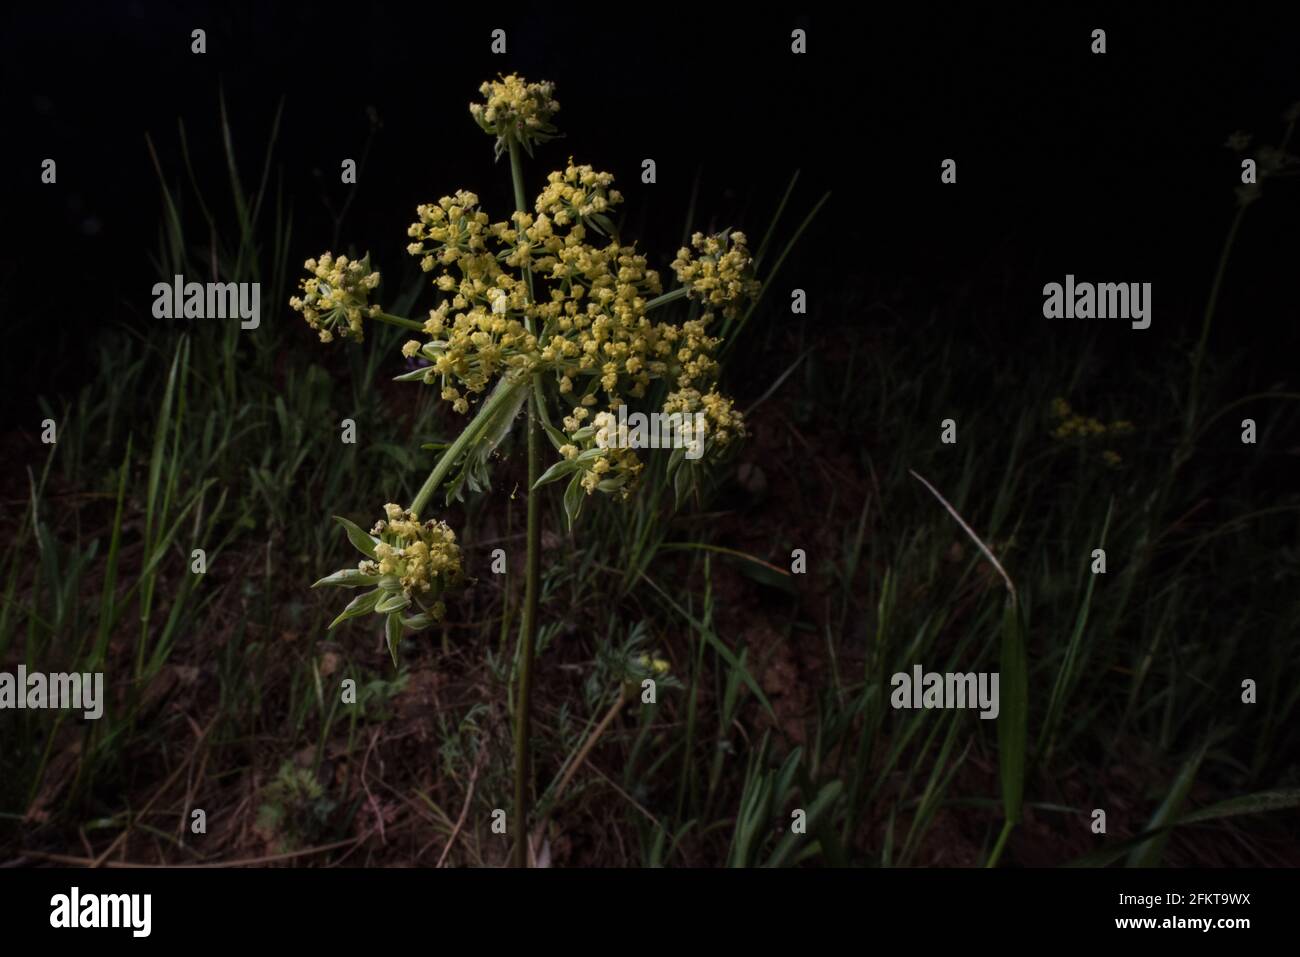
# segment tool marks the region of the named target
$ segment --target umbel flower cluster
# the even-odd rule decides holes
[[[671,266],[687,294],[702,303],[702,314],[679,325],[651,319],[647,306],[663,292],[660,275],[633,246],[620,244],[608,215],[622,200],[611,175],[570,160],[565,169],[551,173],[531,212],[494,222],[479,206],[477,195],[463,191],[417,209],[418,220],[409,227],[409,249],[445,297],[424,322],[425,340],[408,340],[402,353],[431,363],[420,378],[441,388],[441,394],[459,413],[469,412],[469,399],[486,391],[498,374],[511,370],[551,377],[561,404],[559,454],[580,466],[583,489],[626,492],[643,465],[632,448],[601,447],[596,433],[620,405],[647,398],[656,379],[668,384],[659,412],[686,416],[704,412],[707,440],[717,447],[744,433],[742,417],[716,389],[718,339],[708,333],[718,317],[732,315],[758,287],[749,275],[752,260],[742,232],[693,237],[692,248],[683,248]]]
[[[550,83],[529,83],[514,74],[482,85],[483,101],[469,106],[480,128],[495,136],[498,155],[509,147],[514,171],[518,209],[507,218],[493,218],[473,192],[462,190],[417,207],[406,250],[429,275],[438,300],[422,321],[389,316],[368,301],[380,276],[370,269],[368,256],[357,263],[327,254],[308,261],[302,296],[290,300],[326,342],[337,336],[360,339],[363,319],[389,321],[421,334],[403,344],[402,355],[424,363],[400,378],[435,385],[441,398],[462,415],[474,414],[461,438],[493,435],[496,442],[528,396],[536,395],[536,408],[558,460],[537,481],[569,478],[565,506],[572,522],[582,498],[597,491],[629,496],[645,465],[630,443],[618,441],[617,414],[631,406],[681,422],[692,449],[719,450],[745,434],[742,416],[718,389],[717,326],[735,319],[761,287],[753,277],[753,259],[744,233],[695,234],[670,265],[678,288],[669,291],[634,243],[624,244],[613,220],[624,197],[614,188],[614,175],[570,160],[552,173],[530,203],[522,192],[516,147],[531,148],[558,135],[550,121],[559,108]],[[453,536],[445,526],[419,525],[414,516],[392,514],[358,548],[374,539],[374,551],[346,581],[322,580],[329,584],[384,581],[372,610],[390,615],[418,603],[419,614],[436,621],[442,605],[428,602],[460,569]],[[688,316],[677,324],[654,317],[651,312],[678,301]],[[669,470],[682,468],[682,456],[674,452]]]
[[[484,131],[496,136],[495,149],[498,158],[505,149],[508,136],[515,136],[531,155],[533,145],[555,138],[559,134],[549,121],[560,108],[553,96],[554,84],[549,82],[529,83],[513,74],[496,81],[487,81],[480,86],[480,93],[486,98],[484,103],[472,103],[469,108],[471,115]]]
[[[749,277],[751,259],[746,248],[744,234],[735,232],[709,237],[697,231],[691,238],[691,247],[682,247],[671,265],[678,279],[689,291],[690,297],[700,299],[709,307],[718,309],[724,317],[735,317],[739,303],[758,292],[757,282]]]
[[[391,503],[384,506],[385,514],[367,533],[346,519],[336,517],[363,558],[356,567],[341,570],[316,582],[314,587],[328,586],[371,589],[353,600],[331,625],[371,612],[386,616],[389,647],[396,664],[396,647],[403,630],[419,631],[442,619],[445,614],[444,594],[462,581],[461,556],[455,533],[445,522],[432,520],[420,522],[416,513]]]
[[[388,518],[379,520],[371,530],[371,535],[379,538],[375,545],[375,558],[361,562],[357,569],[364,575],[377,575],[383,580],[395,577],[405,602],[417,601],[436,618],[442,618],[441,602],[428,603],[428,599],[441,594],[447,584],[459,578],[461,573],[459,549],[454,531],[443,521],[431,521],[420,523],[416,514],[392,503],[384,507]]]
[[[301,313],[312,328],[318,331],[321,342],[331,342],[337,332],[340,337],[362,339],[362,316],[373,317],[379,313],[379,306],[367,304],[368,294],[380,283],[380,274],[370,268],[369,255],[358,261],[351,261],[345,255],[334,258],[330,252],[324,252],[319,259],[307,259],[305,267],[312,275],[300,283],[304,296],[290,298],[290,306]]]

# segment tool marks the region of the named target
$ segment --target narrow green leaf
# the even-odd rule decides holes
[[[1020,821],[1024,790],[1028,700],[1027,665],[1023,621],[1016,599],[1009,595],[1004,609],[1000,669],[1000,712],[998,718],[999,759],[1004,813],[1007,822],[1013,825]]]
[[[1101,848],[1078,858],[1065,866],[1072,867],[1103,867],[1115,862],[1126,854],[1139,850],[1143,844],[1158,838],[1166,837],[1176,827],[1246,814],[1251,814],[1300,807],[1300,789],[1290,789],[1260,792],[1226,800],[1187,814],[1174,823],[1155,828],[1110,846]]]
[[[398,592],[381,599],[376,603],[375,610],[378,613],[385,614],[398,612],[403,610],[410,606],[411,600],[402,593]]]
[[[428,367],[422,367],[398,375],[393,377],[392,381],[396,382],[419,381],[424,381],[430,370]]]
[[[748,650],[742,651],[739,657],[717,636],[712,627],[703,623],[680,605],[645,573],[641,572],[640,577],[656,591],[667,603],[670,607],[689,622],[706,642],[740,678],[753,694],[775,723],[779,720],[768,698],[743,662]]]
[[[1178,825],[1183,825],[1247,814],[1252,814],[1300,807],[1300,788],[1265,791],[1225,800],[1182,816],[1178,821]]]
[[[673,449],[670,455],[666,469],[667,473],[672,476],[685,459],[685,448],[680,446]]]
[[[561,459],[548,468],[538,479],[533,488],[539,488],[545,485],[558,480],[581,468],[575,460]]]
[[[428,613],[422,612],[411,617],[401,619],[402,626],[407,630],[412,631],[421,631],[433,625],[437,621]]]
[[[759,268],[763,260],[777,225],[798,180],[801,171],[796,170],[793,175],[777,208],[770,221],[767,229],[753,260],[755,271]]]
[[[311,587],[331,586],[344,587],[357,587],[377,585],[381,580],[381,576],[375,575],[365,575],[355,568],[344,568],[316,581]]]
[[[1183,804],[1190,791],[1208,747],[1208,742],[1204,744],[1184,762],[1166,797],[1149,822],[1146,830],[1161,832],[1130,852],[1127,863],[1128,867],[1154,867],[1158,866],[1168,839],[1167,827],[1176,823]]]
[[[577,519],[580,513],[585,495],[585,490],[581,484],[582,474],[577,472],[572,478],[564,494],[564,507],[570,531],[575,527]]]
[[[328,628],[332,629],[344,621],[369,613],[373,610],[379,599],[383,594],[381,590],[375,589],[353,599],[340,615],[332,622]]]
[[[372,559],[376,558],[375,547],[380,540],[364,531],[354,523],[347,519],[340,516],[334,516],[335,520],[343,526],[351,543],[365,556]]]
[[[541,424],[553,446],[557,451],[566,444],[572,444],[569,437],[546,420],[541,420]]]
[[[676,470],[673,476],[675,507],[679,509],[690,496],[694,484],[695,474],[692,466],[683,463]]]
[[[387,645],[395,668],[399,667],[398,656],[398,646],[402,636],[402,624],[400,614],[392,613],[387,616],[385,628]]]
[[[838,780],[833,780],[822,787],[814,800],[806,810],[807,834],[795,834],[788,830],[766,863],[767,867],[781,867],[785,865],[801,844],[809,840],[809,834],[816,829],[824,815],[831,811],[843,792],[843,783]],[[788,821],[782,825],[788,825]]]

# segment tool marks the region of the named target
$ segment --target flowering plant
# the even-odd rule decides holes
[[[371,532],[338,518],[364,560],[324,578],[317,585],[372,588],[346,606],[334,624],[368,613],[382,614],[394,664],[402,635],[429,627],[445,615],[444,598],[464,577],[455,534],[443,521],[422,520],[426,506],[444,484],[447,503],[489,485],[489,458],[526,404],[529,470],[526,589],[519,661],[520,701],[516,731],[516,836],[524,834],[529,693],[538,597],[541,488],[565,478],[564,510],[571,528],[586,497],[596,493],[630,497],[643,470],[637,443],[617,434],[617,415],[631,402],[656,404],[660,414],[681,423],[696,455],[675,447],[667,467],[679,492],[693,480],[699,460],[745,435],[743,417],[718,390],[718,321],[731,322],[760,291],[746,237],[742,232],[696,233],[670,264],[679,287],[665,293],[661,276],[633,244],[623,243],[613,217],[623,200],[612,175],[572,161],[552,172],[531,205],[525,197],[521,154],[559,135],[551,120],[559,108],[551,83],[529,83],[514,74],[482,85],[484,100],[469,107],[480,128],[495,136],[495,154],[510,156],[516,208],[508,219],[493,220],[474,193],[462,190],[417,207],[408,247],[441,298],[422,321],[388,314],[369,299],[381,280],[366,257],[356,261],[327,253],[305,263],[310,275],[290,302],[326,343],[336,338],[361,339],[365,320],[397,325],[416,334],[402,346],[402,355],[428,363],[396,378],[434,386],[452,409],[470,420],[440,458],[408,509],[390,503]],[[652,319],[653,312],[684,298],[695,301],[694,316],[679,324]],[[550,442],[557,458],[543,470],[542,438]]]

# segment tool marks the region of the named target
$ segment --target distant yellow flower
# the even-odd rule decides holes
[[[1099,436],[1119,437],[1131,434],[1134,430],[1134,424],[1127,420],[1116,420],[1107,425],[1098,419],[1075,413],[1065,399],[1058,397],[1051,404],[1052,415],[1060,421],[1050,433],[1052,437],[1061,440],[1079,438],[1085,440]],[[1109,449],[1102,452],[1102,458],[1109,467],[1116,468],[1123,462],[1118,452]]]
[[[643,654],[637,658],[637,663],[643,671],[650,672],[659,675],[665,675],[670,669],[670,664],[667,660],[660,658],[653,658],[649,655]]]
[[[304,266],[312,276],[299,282],[303,297],[293,296],[289,302],[291,308],[301,312],[310,326],[318,332],[322,342],[331,342],[336,332],[340,337],[360,340],[362,336],[362,317],[379,314],[379,305],[368,305],[368,295],[380,283],[380,274],[370,268],[369,255],[358,261],[349,260],[346,256],[333,257],[330,252],[324,252],[319,259],[308,259]]]

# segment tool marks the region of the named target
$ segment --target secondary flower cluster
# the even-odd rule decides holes
[[[324,252],[319,260],[307,259],[305,267],[312,276],[299,282],[304,296],[290,298],[290,306],[301,313],[312,328],[318,332],[322,342],[331,342],[336,332],[343,338],[362,339],[362,317],[379,314],[379,305],[368,305],[368,295],[380,283],[380,273],[371,269],[368,254],[360,260],[350,260],[345,256],[333,257],[330,252]]]
[[[671,265],[679,281],[690,289],[690,296],[701,300],[709,306],[719,308],[724,316],[734,316],[742,299],[756,296],[760,285],[748,275],[752,261],[747,246],[746,236],[740,232],[725,232],[711,237],[697,231],[691,238],[691,247],[682,247]]]
[[[548,183],[536,200],[535,209],[543,219],[549,218],[555,225],[563,227],[576,222],[583,222],[590,226],[594,218],[598,228],[608,222],[595,219],[623,200],[621,193],[610,188],[614,180],[613,174],[595,171],[589,166],[574,166],[571,158],[565,170],[551,172],[548,176]]]
[[[529,369],[536,363],[537,339],[522,322],[529,309],[527,286],[521,279],[503,269],[497,255],[488,246],[489,241],[499,247],[505,224],[489,225],[489,216],[478,208],[478,197],[470,192],[463,191],[417,208],[418,221],[408,228],[408,235],[416,240],[407,246],[409,254],[420,256],[423,271],[440,270],[434,285],[452,296],[430,312],[423,329],[431,338],[429,342],[407,341],[402,350],[406,357],[422,356],[432,362],[424,377],[426,383],[441,379],[441,396],[463,415],[470,408],[466,395],[482,393],[496,374],[509,368]]]
[[[555,138],[557,131],[549,121],[560,108],[553,96],[554,84],[550,82],[528,83],[515,74],[481,84],[480,91],[486,102],[469,104],[470,114],[484,131],[497,137],[496,148],[498,156],[505,149],[507,138],[514,135],[526,147]]]
[[[441,595],[448,585],[461,577],[460,551],[454,531],[444,522],[431,520],[421,523],[415,513],[390,503],[385,506],[386,519],[379,520],[370,531],[377,538],[374,560],[364,560],[357,566],[361,574],[395,578],[405,598],[419,601],[424,608],[429,608],[428,600]],[[434,618],[442,618],[441,602],[434,606]]]
[[[419,631],[442,619],[445,615],[444,594],[462,580],[461,556],[455,533],[444,521],[420,522],[416,514],[395,504],[385,505],[385,517],[377,522],[368,533],[346,519],[335,518],[343,526],[352,544],[364,557],[355,568],[345,568],[317,581],[313,587],[326,586],[370,589],[352,601],[330,626],[370,613],[385,615],[389,646],[396,661],[396,647],[403,631]]]

